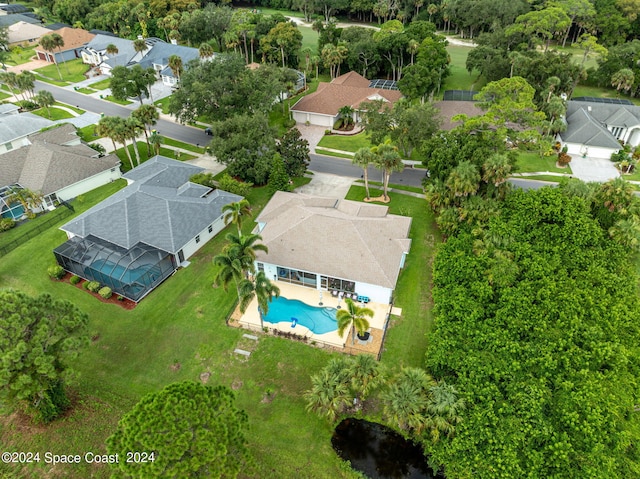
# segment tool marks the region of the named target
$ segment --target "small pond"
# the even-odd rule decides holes
[[[365,474],[372,479],[444,479],[443,475],[435,473],[428,465],[421,448],[413,443],[406,440],[398,433],[383,425],[353,418],[344,419],[336,428],[332,440],[332,446],[342,459],[350,461],[353,468]]]

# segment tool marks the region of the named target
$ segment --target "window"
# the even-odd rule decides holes
[[[9,151],[13,149],[13,146],[11,142],[9,142],[5,144],[6,150]]]
[[[111,169],[111,170],[109,171],[114,172],[116,171],[116,167],[112,168]]]
[[[208,227],[208,232],[211,233],[212,233],[213,229],[213,227],[214,226],[210,225]]]
[[[257,268],[259,272],[264,272],[264,264],[262,263],[257,263]]]
[[[199,243],[200,241],[200,237],[198,234],[195,238],[196,243]]]

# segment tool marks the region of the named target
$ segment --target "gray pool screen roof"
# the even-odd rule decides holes
[[[84,238],[90,235],[127,249],[140,242],[175,254],[197,235],[222,215],[222,207],[230,203],[240,201],[243,197],[220,190],[215,190],[188,182],[189,177],[204,169],[161,156],[156,156],[124,175],[126,179],[134,182],[61,227],[64,231]]]

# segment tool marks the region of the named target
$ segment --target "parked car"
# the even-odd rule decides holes
[[[212,130],[210,127],[206,127],[208,128],[204,128],[206,129],[204,130],[207,135],[211,136],[213,135]]]

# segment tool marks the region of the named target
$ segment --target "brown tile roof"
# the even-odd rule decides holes
[[[388,214],[388,207],[332,198],[318,197],[294,193],[276,192],[257,218],[257,222],[266,224],[260,233],[269,250],[268,254],[258,253],[257,260],[344,279],[363,282],[393,289],[396,284],[403,254],[409,251],[411,241],[408,237],[412,218]]]
[[[476,102],[468,101],[439,101],[434,103],[434,106],[439,110],[442,123],[441,130],[451,130],[460,125],[462,122],[452,122],[451,118],[458,114],[465,114],[469,117],[481,116],[484,112],[477,106]]]
[[[355,72],[350,72],[335,79],[330,83],[321,82],[318,87],[317,91],[301,98],[290,110],[316,113],[334,116],[338,114],[339,109],[344,106],[350,106],[356,110],[362,103],[369,100],[382,98],[388,101],[392,105],[403,96],[398,90],[386,90],[368,87],[369,81],[365,79],[360,75]],[[366,86],[352,86],[355,84],[362,84],[361,80],[365,80]]]
[[[62,51],[72,50],[81,47],[93,39],[96,35],[89,32],[83,29],[77,28],[64,27],[54,31],[57,33],[64,39],[64,46]]]

